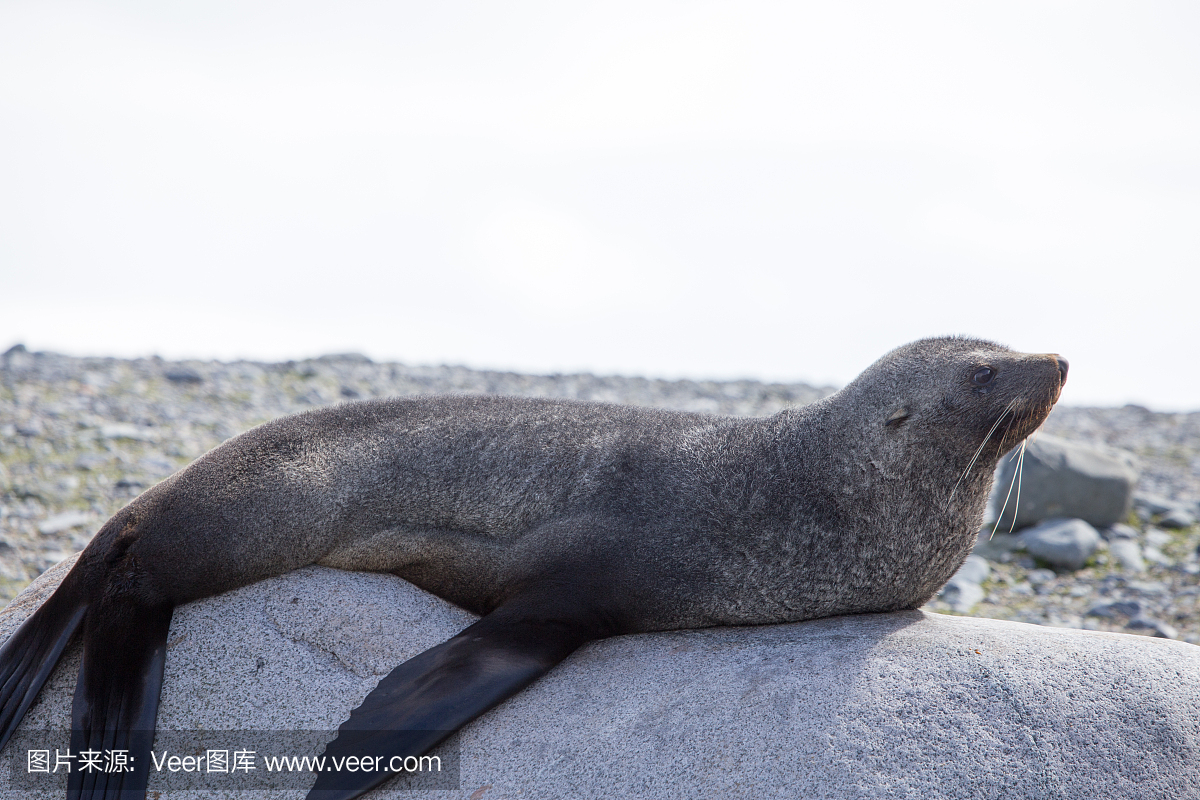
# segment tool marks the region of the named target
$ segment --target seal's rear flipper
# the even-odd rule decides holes
[[[0,650],[0,750],[4,747],[38,694],[84,617],[87,607],[80,588],[82,581],[76,572],[71,571],[49,599],[19,627]]]
[[[565,606],[542,610],[530,602],[508,603],[447,641],[408,660],[386,676],[340,728],[338,736],[324,749],[325,764],[308,796],[309,800],[350,800],[396,775],[405,758],[422,756],[457,729],[527,686],[588,640],[606,635],[588,614]],[[363,757],[371,758],[377,770],[363,771]],[[348,764],[358,766],[358,770],[342,769]]]
[[[103,604],[102,612],[89,616],[84,632],[84,655],[72,707],[71,751],[79,759],[87,750],[104,757],[94,770],[74,769],[68,776],[68,800],[143,800],[146,791],[165,656],[167,635],[172,614],[171,606],[153,608],[129,602]],[[108,753],[124,753],[128,760],[124,765],[108,761]]]

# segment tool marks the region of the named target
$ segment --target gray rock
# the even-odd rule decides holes
[[[1178,635],[1177,631],[1174,627],[1155,619],[1144,617],[1136,617],[1126,624],[1126,628],[1133,630],[1141,630],[1150,631],[1155,636],[1167,639],[1176,639]]]
[[[349,364],[373,364],[372,360],[364,354],[353,352],[347,352],[345,353],[337,353],[322,355],[313,360],[320,362],[343,362]]]
[[[1160,496],[1138,492],[1134,494],[1133,502],[1138,508],[1143,509],[1152,515],[1161,515],[1185,506],[1182,504]]]
[[[1126,600],[1114,602],[1097,606],[1088,611],[1086,615],[1097,617],[1110,619],[1120,617],[1133,617],[1139,615],[1142,610],[1141,604],[1137,601]]]
[[[1053,570],[1045,569],[1036,569],[1029,572],[1027,576],[1028,580],[1036,589],[1055,580],[1057,576]]]
[[[968,557],[963,565],[951,579],[951,581],[965,581],[977,584],[981,584],[990,576],[990,567],[985,559],[977,555],[973,555]]]
[[[829,619],[793,625],[677,632],[616,638],[588,645],[535,684],[465,728],[447,747],[461,749],[459,790],[420,794],[433,800],[526,798],[827,797],[862,800],[896,796],[928,799],[1071,797],[1200,797],[1200,648],[1155,637],[1047,628],[1002,621],[905,612]],[[159,717],[160,740],[168,730],[236,730],[333,729],[393,665],[454,634],[472,617],[390,575],[355,574],[311,567],[175,610]],[[66,726],[79,659],[78,645],[71,647],[22,727]],[[57,567],[0,614],[0,639],[6,638],[65,572]],[[0,786],[11,786],[9,752],[0,761]],[[414,797],[386,786],[373,797]],[[28,794],[1,790],[6,800]]]
[[[1170,593],[1170,588],[1166,583],[1159,581],[1128,580],[1125,585],[1127,590],[1140,594],[1150,596],[1165,595]]]
[[[75,462],[76,469],[87,471],[94,470],[101,468],[108,464],[111,459],[107,456],[96,454],[85,454],[78,457]]]
[[[151,455],[139,459],[138,464],[139,468],[149,474],[160,477],[168,475],[175,471],[175,464],[170,460],[162,456]]]
[[[1110,557],[1116,560],[1124,570],[1136,573],[1144,572],[1146,567],[1139,544],[1135,540],[1128,538],[1120,538],[1111,541],[1109,547]]]
[[[1191,511],[1183,508],[1177,508],[1169,511],[1162,515],[1158,523],[1167,528],[1180,529],[1190,527],[1196,523],[1196,518]]]
[[[940,592],[940,597],[956,611],[966,613],[983,599],[985,594],[980,585],[990,575],[990,567],[986,559],[978,555],[970,555],[960,569],[950,579]]]
[[[198,384],[203,382],[203,376],[195,370],[187,366],[176,365],[165,370],[163,374],[166,379],[173,383],[180,384]]]
[[[1054,566],[1072,570],[1081,568],[1097,548],[1100,538],[1096,530],[1082,519],[1051,519],[1024,531],[1020,536],[1027,550],[1031,555],[1040,558]]]
[[[157,441],[158,437],[157,432],[149,428],[128,423],[112,423],[101,426],[100,431],[100,437],[107,439],[125,439],[150,442]]]
[[[1127,524],[1123,523],[1116,523],[1099,531],[1099,532],[1104,539],[1111,541],[1119,539],[1127,539],[1136,540],[1139,536],[1138,530]]]
[[[88,524],[92,520],[92,516],[86,513],[77,511],[69,511],[51,517],[39,523],[37,527],[39,532],[44,535],[51,535]]]
[[[1124,520],[1130,511],[1133,488],[1138,478],[1132,455],[1115,449],[1084,445],[1043,434],[1027,446],[1023,461],[1019,501],[1016,488],[1009,491],[1014,482],[1018,461],[1015,457],[1004,456],[997,470],[992,498],[992,512],[1001,529],[1026,527],[1050,518],[1080,518],[1097,527],[1107,527]],[[1000,512],[1007,494],[1009,498],[1002,516]]]
[[[976,605],[984,599],[985,593],[979,584],[963,580],[955,582],[952,578],[941,591],[939,596],[955,611],[966,614]]]
[[[981,532],[974,549],[974,553],[988,560],[1000,562],[1007,562],[1012,560],[1014,551],[1023,550],[1024,546],[1019,536],[1000,532],[992,533],[990,527]]]
[[[1172,535],[1164,530],[1153,527],[1148,527],[1145,531],[1144,535],[1146,542],[1150,545],[1157,547],[1161,547],[1170,543],[1173,539]]]
[[[1159,548],[1152,545],[1148,545],[1142,549],[1142,555],[1145,560],[1162,567],[1170,567],[1174,565],[1174,560],[1162,552]]]
[[[41,420],[36,418],[24,421],[15,425],[14,431],[17,435],[31,437],[36,437],[41,436],[44,432],[44,426]]]

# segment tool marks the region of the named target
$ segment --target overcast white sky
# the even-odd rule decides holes
[[[1192,2],[612,2],[77,2],[0,2],[0,343],[79,354],[280,359],[347,351],[413,363],[445,362],[537,372],[583,370],[672,377],[749,377],[842,384],[891,347],[927,335],[967,332],[1029,351],[1059,351],[1073,363],[1064,403],[1109,405],[1133,401],[1161,410],[1200,410],[1200,46],[1200,6]]]

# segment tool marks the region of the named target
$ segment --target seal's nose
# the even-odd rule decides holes
[[[1069,363],[1066,359],[1058,355],[1054,355],[1055,359],[1057,363],[1061,378],[1061,384],[1065,384],[1067,378]]]

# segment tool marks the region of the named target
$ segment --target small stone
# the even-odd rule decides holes
[[[151,429],[128,423],[113,423],[101,426],[100,431],[101,437],[109,439],[127,439],[141,441],[155,441],[158,437],[156,432]]]
[[[966,581],[977,584],[980,584],[987,579],[990,574],[990,568],[985,558],[975,555],[968,557],[963,565],[951,579],[951,581]]]
[[[1132,630],[1147,630],[1152,631],[1154,636],[1161,638],[1172,639],[1178,638],[1178,631],[1172,626],[1160,621],[1151,618],[1141,617],[1136,617],[1126,624],[1126,628]]]
[[[985,527],[980,533],[974,549],[974,553],[986,559],[999,562],[1006,562],[1012,560],[1013,551],[1024,548],[1019,536],[998,532],[993,534],[990,527]]]
[[[1073,570],[1081,568],[1096,550],[1100,540],[1099,534],[1091,525],[1081,519],[1053,519],[1041,523],[1023,532],[1021,537],[1029,553],[1055,566]]]
[[[1145,537],[1148,544],[1157,547],[1161,547],[1171,542],[1173,538],[1172,535],[1161,529],[1151,527],[1146,530]]]
[[[1056,579],[1057,575],[1053,570],[1045,569],[1035,569],[1028,574],[1027,578],[1032,585],[1037,588]]]
[[[956,583],[952,582],[947,584],[941,591],[940,597],[959,613],[966,613],[983,599],[984,593],[982,589],[978,584],[967,581],[963,581]]]
[[[193,369],[181,366],[177,366],[168,369],[163,373],[165,378],[173,383],[182,384],[198,384],[203,382],[203,376]]]
[[[44,430],[42,422],[37,419],[33,419],[22,422],[16,424],[15,429],[16,435],[33,437],[42,435]]]
[[[1107,540],[1122,539],[1137,539],[1139,535],[1138,531],[1131,526],[1123,523],[1116,523],[1111,526],[1100,531],[1101,535]]]
[[[1120,601],[1092,607],[1086,614],[1088,616],[1110,619],[1117,617],[1132,617],[1140,614],[1142,608],[1140,603],[1136,601]]]
[[[368,365],[373,363],[371,359],[363,354],[355,352],[348,352],[344,353],[336,353],[323,355],[316,358],[315,361],[331,363],[341,362],[349,364],[357,364]]]
[[[1135,540],[1127,538],[1121,538],[1112,540],[1109,547],[1109,553],[1111,557],[1116,559],[1124,570],[1137,573],[1145,572],[1146,566],[1142,556],[1141,548]]]
[[[79,511],[70,511],[50,517],[38,524],[38,532],[44,535],[53,535],[70,529],[88,524],[92,519],[90,515]]]
[[[1143,549],[1142,553],[1145,560],[1163,567],[1171,567],[1175,561],[1163,553],[1155,546],[1149,545]]]
[[[152,475],[163,476],[169,475],[175,471],[175,463],[166,458],[161,456],[146,456],[138,460],[138,467],[142,470]]]
[[[1175,529],[1188,528],[1196,523],[1196,517],[1188,510],[1181,508],[1176,508],[1163,514],[1158,523],[1165,527]]]
[[[1162,595],[1169,593],[1169,588],[1165,583],[1157,581],[1150,581],[1130,580],[1126,582],[1126,589],[1145,595]]]
[[[96,454],[84,454],[77,458],[75,462],[76,469],[88,471],[98,469],[106,465],[110,461],[109,457]]]
[[[1134,494],[1133,501],[1136,506],[1147,511],[1152,515],[1166,514],[1180,505],[1166,498],[1156,495],[1144,494],[1139,492]]]

